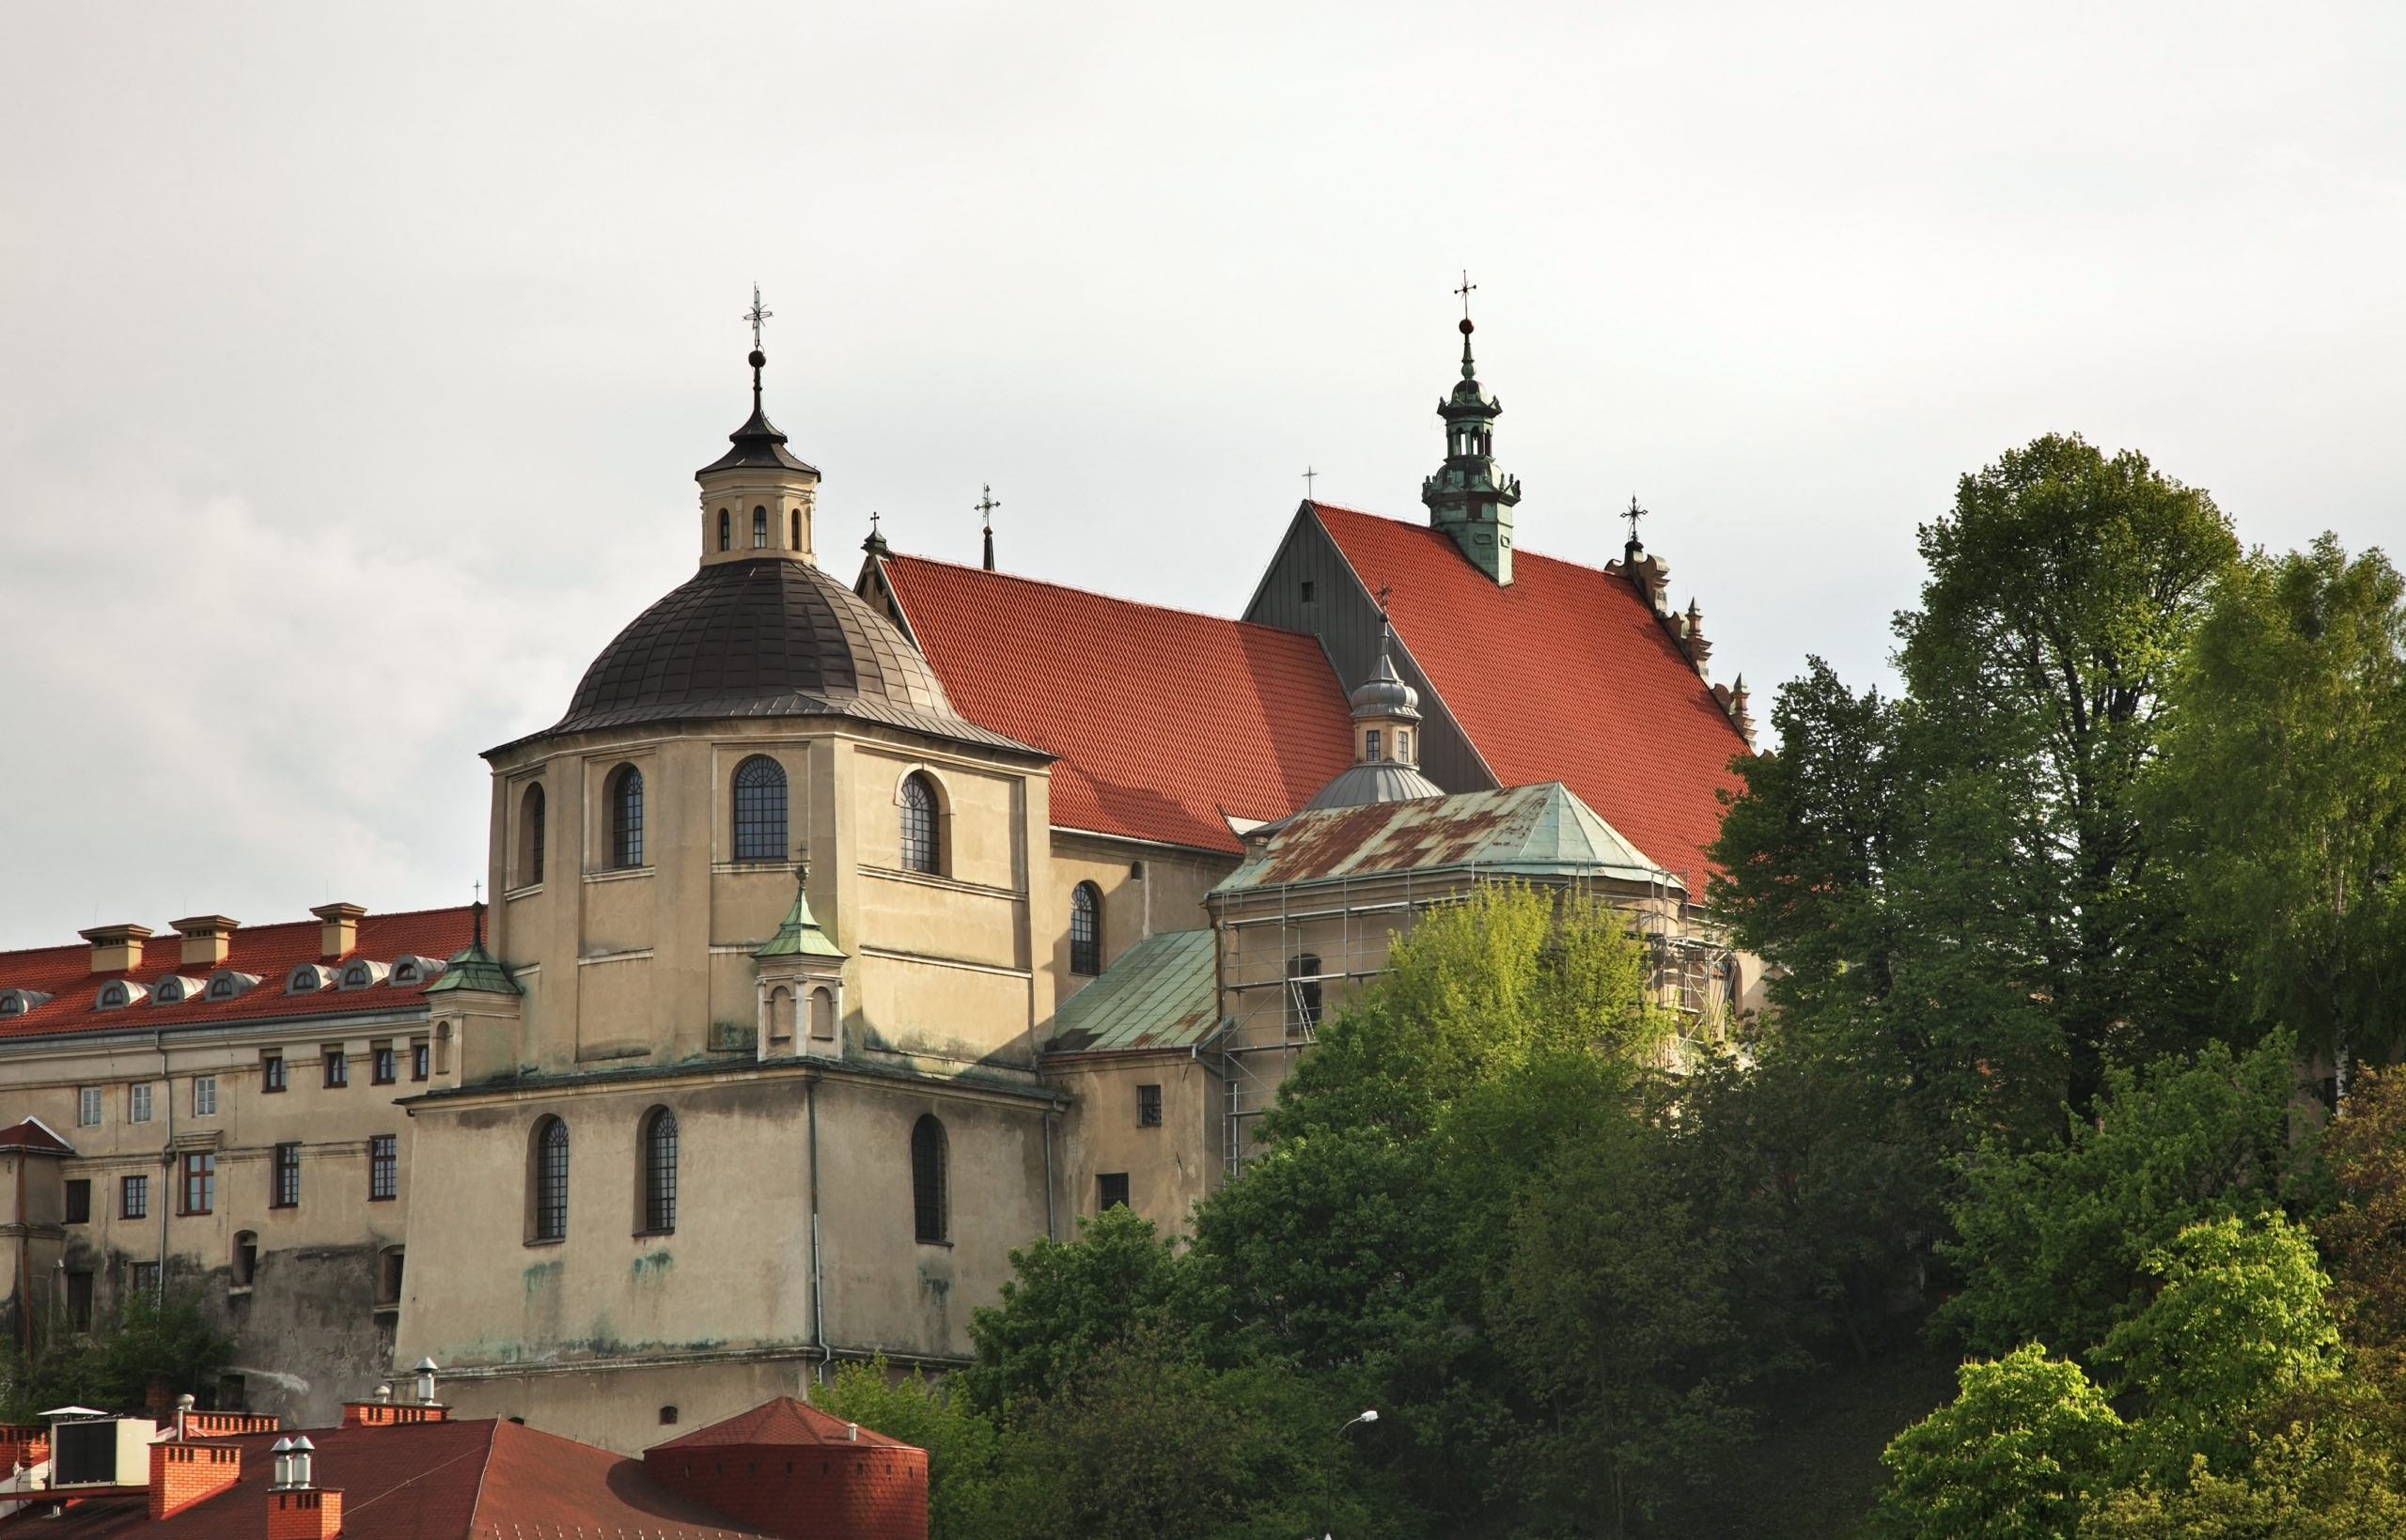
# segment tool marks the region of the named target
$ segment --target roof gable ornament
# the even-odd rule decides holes
[[[1463,298],[1461,380],[1436,409],[1446,424],[1447,454],[1443,466],[1424,482],[1422,500],[1429,509],[1431,526],[1450,535],[1465,557],[1500,586],[1511,583],[1512,508],[1522,499],[1519,479],[1501,474],[1492,455],[1493,426],[1503,408],[1477,381],[1470,339],[1475,328],[1469,314],[1469,294],[1476,288],[1464,272],[1462,285],[1454,291]]]

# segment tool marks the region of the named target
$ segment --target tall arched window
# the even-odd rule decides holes
[[[611,779],[608,801],[610,809],[612,866],[623,869],[644,865],[644,786],[641,771],[631,766],[621,767]]]
[[[1101,972],[1101,902],[1099,889],[1092,882],[1081,882],[1072,890],[1070,935],[1070,970],[1073,974],[1092,976]]]
[[[801,515],[798,508],[790,512],[790,549],[797,552],[803,549],[802,540]]]
[[[922,773],[914,772],[904,779],[900,790],[900,857],[903,869],[931,874],[941,872],[940,831],[937,796],[930,780]]]
[[[539,1121],[534,1130],[531,1154],[532,1239],[550,1241],[565,1239],[568,1211],[570,1143],[568,1130],[561,1119],[547,1116]]]
[[[947,1143],[943,1125],[930,1113],[918,1119],[912,1135],[912,1167],[916,1240],[925,1243],[944,1243],[948,1239]]]
[[[679,1145],[679,1130],[674,1112],[664,1107],[654,1109],[644,1122],[641,1143],[642,1160],[643,1221],[646,1234],[668,1234],[676,1228]]]
[[[1322,1016],[1322,988],[1320,980],[1320,959],[1315,955],[1304,952],[1295,960],[1289,981],[1289,1027],[1301,1034],[1318,1025]]]
[[[718,550],[725,552],[731,549],[731,516],[729,510],[723,508],[718,511]]]
[[[779,763],[765,755],[755,755],[741,762],[733,775],[734,837],[733,860],[781,860],[786,855],[788,814],[787,777]]]
[[[538,782],[528,786],[521,801],[518,886],[530,886],[543,881],[547,850],[546,795],[542,783]]]
[[[768,514],[764,506],[757,506],[753,511],[753,548],[765,549],[769,544]]]
[[[810,1032],[813,1038],[824,1041],[833,1039],[836,1035],[836,1017],[833,992],[827,988],[820,988],[811,991],[809,1011]]]

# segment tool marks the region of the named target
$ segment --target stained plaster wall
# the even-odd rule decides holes
[[[1073,1102],[1073,1113],[1063,1125],[1058,1165],[1070,1214],[1089,1219],[1100,1211],[1100,1176],[1110,1172],[1130,1176],[1130,1207],[1167,1234],[1191,1233],[1193,1209],[1220,1180],[1224,1095],[1215,1048],[1201,1051],[1069,1055],[1048,1061],[1048,1081]],[[1149,1127],[1139,1123],[1139,1087],[1147,1083],[1162,1087],[1163,1124]]]

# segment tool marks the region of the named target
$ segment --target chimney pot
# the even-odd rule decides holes
[[[325,959],[338,959],[349,955],[356,946],[357,923],[367,911],[361,906],[345,902],[336,902],[313,908],[311,911],[320,922],[320,957]]]
[[[95,974],[139,970],[143,964],[144,941],[154,933],[148,926],[127,924],[99,926],[78,932],[90,945],[89,972]]]

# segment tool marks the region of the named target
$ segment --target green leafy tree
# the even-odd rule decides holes
[[[1001,1540],[1009,1533],[1002,1517],[996,1427],[992,1421],[930,1383],[918,1370],[898,1380],[882,1354],[867,1362],[839,1364],[832,1382],[815,1394],[814,1401],[825,1411],[927,1451],[930,1459],[929,1540]]]
[[[1883,1456],[1893,1481],[1880,1501],[1883,1532],[1906,1540],[2054,1540],[2074,1532],[2086,1492],[2104,1485],[2128,1430],[2104,1395],[2077,1364],[2050,1359],[2043,1346],[2034,1342],[1995,1361],[1966,1363],[1959,1372],[1958,1399],[1898,1435]]]
[[[139,1408],[148,1402],[153,1379],[163,1379],[169,1393],[203,1395],[214,1392],[219,1371],[230,1361],[233,1340],[210,1329],[196,1298],[185,1293],[171,1294],[163,1304],[135,1292],[92,1333],[75,1333],[55,1317],[41,1324],[33,1354],[17,1358],[8,1377],[8,1420],[28,1423],[41,1409],[65,1405],[86,1405],[112,1410]]]
[[[1160,1237],[1153,1223],[1121,1206],[1090,1219],[1080,1218],[1078,1240],[1065,1244],[1043,1238],[1008,1255],[1014,1276],[1001,1286],[999,1305],[976,1309],[969,1329],[978,1360],[958,1377],[970,1407],[985,1412],[997,1412],[1018,1399],[1050,1397],[1062,1387],[1082,1362],[1141,1329],[1168,1323],[1172,1299],[1180,1287],[1180,1265],[1172,1243]]]

